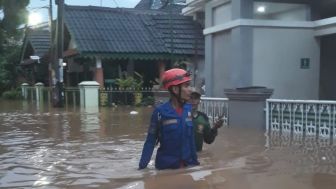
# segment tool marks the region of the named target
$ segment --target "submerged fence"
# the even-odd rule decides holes
[[[336,138],[336,101],[323,101],[301,100],[290,100],[270,99],[266,100],[266,129],[273,131],[278,131],[297,134],[307,136],[327,138],[333,139]]]
[[[99,97],[98,101],[100,106],[128,105],[153,105],[166,100],[170,97],[167,91],[155,90],[151,88],[144,88],[140,89],[128,88],[123,89],[119,88],[111,88],[107,89],[99,89]],[[41,85],[30,86],[24,85],[22,92],[23,97],[27,100],[36,102],[39,104],[47,104],[52,102],[53,88],[49,87],[45,87]],[[79,87],[65,87],[64,90],[64,102],[65,106],[72,105],[76,106],[80,105],[80,91]]]
[[[165,91],[156,91],[151,88],[143,88],[139,89],[129,88],[111,88],[107,89],[101,89],[99,90],[100,96],[99,94],[100,98],[99,101],[101,106],[125,105],[153,105],[155,102],[155,94],[161,92],[167,92]]]
[[[53,88],[51,87],[47,87],[41,86],[43,87],[26,86],[25,89],[24,95],[23,95],[26,100],[34,101],[38,103],[39,104],[51,104],[52,100]],[[64,89],[64,100],[65,106],[78,106],[80,102],[80,98],[79,89],[78,87],[67,87],[65,88]]]
[[[336,101],[322,101],[300,100],[266,99],[266,130],[271,132],[275,131],[283,136],[290,134],[294,134],[300,138],[311,137],[327,139],[333,140],[336,139]],[[149,88],[144,88],[140,90],[130,89],[119,89],[99,90],[100,93],[99,98],[101,106],[110,106],[114,104],[131,105],[137,104],[144,105],[151,105],[161,101],[162,102],[168,99],[169,95],[167,91],[153,90]],[[224,121],[224,125],[228,125],[229,121],[229,102],[228,98],[221,98],[201,97],[201,101],[199,106],[199,110],[207,114],[211,123],[222,117]],[[39,104],[52,102],[52,88],[39,85],[31,86],[24,85],[23,96],[26,100],[35,101]],[[80,91],[78,87],[67,87],[64,91],[64,98],[65,106],[78,106],[80,103]]]

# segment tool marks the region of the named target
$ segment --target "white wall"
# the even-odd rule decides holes
[[[319,87],[319,76],[320,54],[320,49],[318,40],[314,36],[314,31],[310,29],[296,29],[274,28],[255,28],[253,32],[253,85],[270,87],[275,90],[272,98],[299,99],[318,99]],[[301,58],[310,58],[310,69],[300,69],[300,62]]]

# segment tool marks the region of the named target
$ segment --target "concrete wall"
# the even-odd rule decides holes
[[[251,52],[252,44],[252,29],[249,27],[236,27],[231,29],[220,32],[217,32],[206,35],[205,44],[205,58],[206,66],[205,64],[206,82],[206,95],[209,96],[224,97],[224,88],[232,88],[250,86],[252,83],[252,50]],[[240,18],[253,18],[253,0],[238,0],[232,1],[220,0],[218,1],[209,1],[205,7],[206,28],[213,27],[219,27],[233,20]]]
[[[319,39],[315,37],[313,25],[306,22],[297,22],[300,21],[309,21],[311,12],[310,7],[306,5],[284,6],[275,8],[282,11],[271,14],[265,15],[264,19],[271,20],[281,20],[281,22],[273,21],[264,22],[260,21],[252,22],[253,18],[257,19],[254,13],[254,0],[246,0],[224,1],[219,0],[206,2],[205,8],[205,58],[206,96],[224,97],[223,89],[251,86],[265,86],[274,89],[274,94],[271,98],[306,99],[319,99],[320,46]],[[301,68],[301,61],[309,59],[309,68]],[[331,56],[331,53],[325,56]]]
[[[282,11],[271,14],[265,14],[255,13],[254,16],[255,19],[270,20],[278,20],[297,21],[306,21],[310,20],[310,8],[306,5],[296,5],[292,7],[291,7],[287,10]]]
[[[231,31],[225,31],[227,32],[222,32],[214,34],[213,37],[213,50],[212,54],[213,60],[214,63],[212,69],[213,75],[207,77],[211,77],[213,82],[212,85],[212,89],[208,88],[207,87],[208,85],[206,84],[206,91],[211,90],[213,95],[214,96],[219,97],[223,97],[224,95],[224,88],[231,88],[233,84],[232,84],[231,80],[233,79],[232,76],[232,64],[230,64],[232,61],[232,56],[231,51],[232,53],[231,47],[232,49],[231,40]]]
[[[222,4],[217,7],[213,8],[213,22],[212,24],[213,26],[225,23],[226,22],[231,21],[232,17],[231,8],[231,3],[224,3],[226,4]]]
[[[335,34],[327,36],[321,37],[321,60],[320,81],[320,99],[327,100],[336,100],[336,89],[335,85],[336,77],[335,70],[336,72],[336,55],[335,51],[336,47],[336,34]]]
[[[307,6],[301,5],[303,6],[298,7],[294,9],[291,9],[287,11],[278,13],[276,14],[270,15],[271,17],[271,19],[278,20],[296,21],[305,21],[310,20],[310,14],[309,10]]]
[[[320,54],[319,41],[314,36],[314,32],[312,29],[308,29],[262,28],[255,28],[253,32],[253,85],[264,86],[275,89],[272,98],[299,99],[318,99],[319,79]],[[310,65],[309,69],[300,69],[301,58],[310,58]]]
[[[218,83],[223,81],[223,78],[216,78],[219,76],[224,76],[221,72],[218,76],[218,70],[223,71],[222,67],[224,63],[219,65],[218,61],[222,62],[226,59],[228,59],[230,54],[228,50],[229,46],[228,38],[229,40],[228,34],[224,32],[225,33],[219,33],[215,35],[205,35],[205,63],[204,68],[205,82],[205,86],[206,90],[205,92],[206,96],[224,96],[223,86],[218,86]],[[208,1],[205,5],[205,28],[213,27],[215,25],[222,24],[231,20],[232,18],[231,1],[227,0],[216,0],[214,1]],[[216,52],[213,50],[216,49]],[[216,94],[213,92],[216,91]],[[216,71],[216,73],[213,72]]]

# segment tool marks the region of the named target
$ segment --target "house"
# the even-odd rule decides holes
[[[20,66],[22,71],[22,75],[28,83],[35,84],[33,83],[41,82],[47,84],[49,83],[48,70],[48,66],[50,61],[49,58],[50,40],[51,38],[48,26],[49,25],[44,24],[31,28],[26,28],[25,32],[25,36],[23,41]]]
[[[189,17],[175,14],[171,14],[158,10],[129,9],[96,7],[90,6],[85,7],[77,6],[65,6],[65,31],[67,52],[72,51],[71,56],[66,57],[68,64],[67,72],[70,83],[67,85],[75,85],[82,80],[95,80],[103,86],[106,80],[110,81],[116,78],[121,78],[123,73],[131,74],[135,71],[144,76],[144,81],[145,85],[149,86],[151,82],[160,77],[160,74],[167,68],[171,67],[175,61],[188,60],[203,56],[203,37],[201,31],[201,27]]]
[[[155,9],[137,8],[113,8],[89,6],[73,6],[65,5],[64,16],[64,60],[66,64],[64,68],[64,78],[65,86],[75,86],[82,81],[89,80],[95,80],[102,86],[112,86],[115,79],[130,75],[136,72],[143,77],[144,83],[144,87],[151,87],[158,79],[165,69],[172,67],[182,62],[187,64],[191,70],[194,69],[193,62],[202,62],[204,53],[204,40],[201,26],[190,17],[172,13],[172,11],[163,11],[160,7]],[[32,53],[25,52],[27,55]]]
[[[336,100],[336,89],[333,84],[336,76],[334,73],[336,69],[334,50],[336,46],[336,2],[332,0],[313,1],[309,0],[233,0],[187,0],[187,7],[183,9],[182,13],[204,22],[205,50],[205,60],[206,96],[225,96],[223,89],[251,86],[263,86],[274,89],[273,98],[297,99],[321,99]]]

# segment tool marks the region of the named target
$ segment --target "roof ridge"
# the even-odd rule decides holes
[[[86,5],[81,6],[83,5],[65,5],[65,9],[71,9],[88,10],[96,10],[94,9],[100,10],[113,11],[118,10],[116,11],[121,10],[122,10],[133,9],[131,8],[114,7],[103,7],[90,5],[84,6]]]
[[[167,14],[167,12],[162,10],[153,10],[151,9],[147,10],[131,8],[110,7],[104,7],[96,6],[88,5],[90,6],[72,5],[65,5],[65,11],[70,11],[74,10],[74,11],[78,10],[79,11],[88,11],[86,10],[95,11],[100,11],[113,12],[120,13],[139,14],[147,14],[151,15],[160,14]]]

